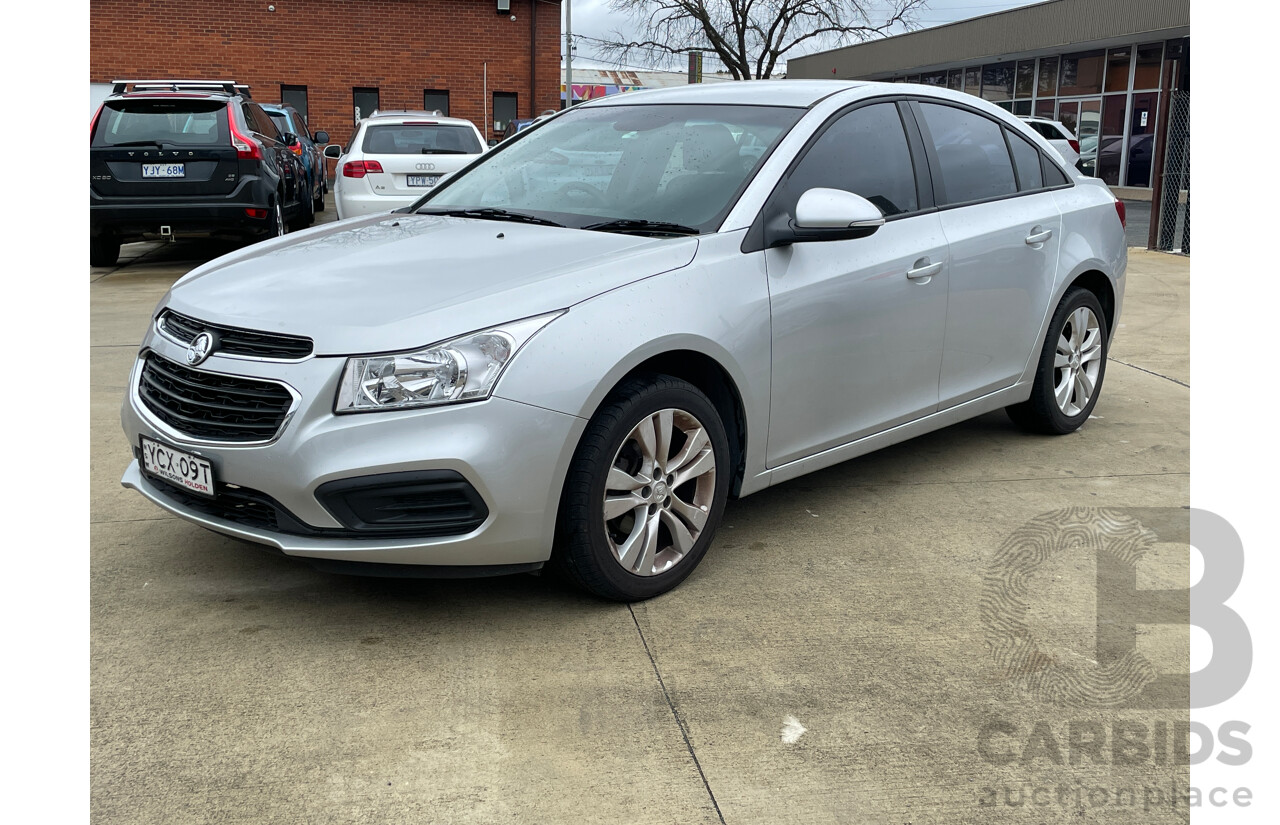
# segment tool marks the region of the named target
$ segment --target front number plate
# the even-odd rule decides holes
[[[439,175],[431,175],[421,176],[409,175],[407,178],[407,185],[413,187],[430,187],[436,185],[440,177]]]
[[[215,498],[215,479],[212,465],[209,461],[141,436],[142,469],[148,474],[194,493]]]
[[[142,164],[142,178],[178,178],[185,177],[185,164],[181,163],[152,163],[148,164]]]

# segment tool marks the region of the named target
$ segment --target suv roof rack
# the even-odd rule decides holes
[[[129,91],[153,91],[162,90],[175,92],[184,91],[209,91],[220,92],[232,95],[238,94],[251,98],[248,84],[237,84],[234,80],[207,81],[203,80],[113,80],[113,94],[123,94]]]

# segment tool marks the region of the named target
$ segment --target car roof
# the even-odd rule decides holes
[[[900,88],[901,84],[874,84],[858,81],[818,80],[752,80],[707,84],[697,84],[631,92],[599,98],[579,104],[575,107],[644,104],[688,103],[711,104],[723,104],[808,107],[832,94],[873,85],[892,85]]]
[[[474,127],[473,123],[466,119],[438,115],[425,111],[377,111],[361,120],[361,125],[375,121],[394,124],[408,122],[429,121],[434,125],[461,125]]]

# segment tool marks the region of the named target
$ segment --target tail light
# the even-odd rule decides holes
[[[1080,142],[1075,139],[1068,139],[1068,143],[1072,150],[1078,154],[1080,153]]]
[[[302,151],[302,147],[300,143],[296,143],[290,147],[292,152],[297,156],[301,157],[303,152]]]
[[[91,140],[101,113],[104,107],[100,103],[100,105],[91,119]]]
[[[363,178],[366,174],[375,173],[384,173],[383,168],[379,162],[375,160],[368,160],[364,161],[352,161],[348,162],[343,165],[342,173],[344,177],[357,178]]]
[[[1124,202],[1116,199],[1115,205],[1116,211],[1122,226],[1122,228],[1126,228],[1126,208]]]
[[[264,157],[262,148],[260,144],[240,131],[237,126],[233,111],[229,104],[227,113],[232,145],[236,150],[238,159],[262,160]]]

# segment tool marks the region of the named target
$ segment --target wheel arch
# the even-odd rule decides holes
[[[744,473],[747,444],[747,424],[745,408],[737,383],[721,363],[706,353],[690,349],[672,349],[648,356],[630,368],[608,389],[592,411],[591,415],[628,380],[639,375],[652,374],[668,375],[688,382],[705,394],[719,413],[729,441],[733,471],[730,483],[730,496],[736,498],[740,491]]]

